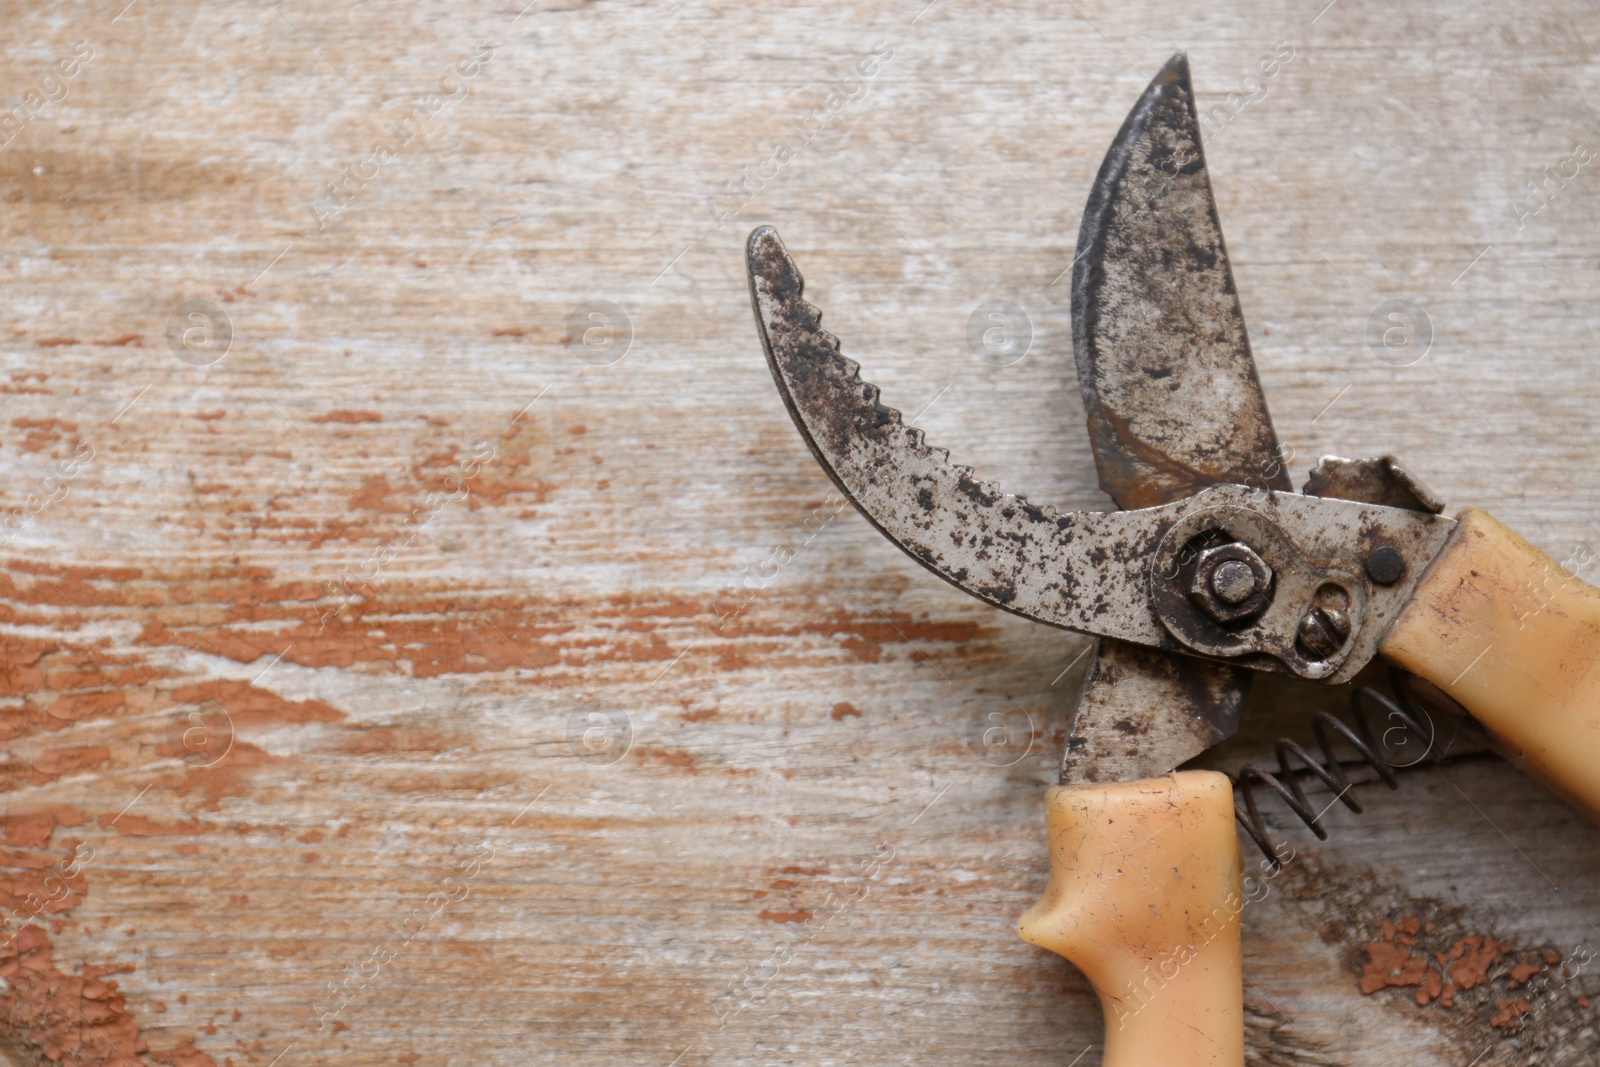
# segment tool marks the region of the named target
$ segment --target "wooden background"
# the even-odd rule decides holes
[[[761,359],[743,278],[742,238],[757,222],[776,222],[848,353],[938,444],[1036,500],[1100,508],[1072,375],[1067,280],[1081,208],[1103,151],[1145,82],[1176,46],[1189,48],[1201,107],[1220,108],[1207,151],[1263,380],[1298,481],[1319,454],[1398,454],[1453,505],[1484,504],[1561,559],[1599,550],[1595,341],[1600,262],[1600,20],[1583,0],[974,3],[886,0],[831,6],[718,1],[345,4],[97,0],[76,4],[0,4],[0,95],[13,111],[0,152],[1,761],[5,791],[0,1036],[17,1063],[610,1065],[1007,1063],[1089,1067],[1100,1062],[1100,1014],[1076,970],[1015,938],[1012,924],[1044,885],[1041,791],[1052,779],[1085,641],[994,612],[934,580],[844,509],[790,425]],[[1496,758],[1408,772],[1399,793],[1365,789],[1366,816],[1331,812],[1324,846],[1267,802],[1298,858],[1244,916],[1250,1058],[1260,1064],[1593,1064],[1600,962],[1518,1006],[1522,980],[1600,944],[1600,832]],[[1249,735],[1209,758],[1232,770],[1284,733],[1308,740],[1313,691],[1268,684],[1252,698]],[[1002,367],[974,355],[968,317],[995,299],[1026,309],[1026,356]],[[1378,357],[1365,341],[1373,313],[1391,299],[1421,307],[1416,344]],[[1285,42],[1294,55],[1264,82],[1243,80]],[[613,323],[573,314],[592,300],[616,305]]]

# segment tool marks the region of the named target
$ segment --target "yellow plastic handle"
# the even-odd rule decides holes
[[[1239,934],[1240,860],[1231,784],[1225,775],[1207,771],[1184,771],[1138,782],[1053,787],[1045,800],[1052,869],[1043,898],[1020,919],[1019,932],[1023,939],[1064,956],[1085,972],[1099,996],[1105,1020],[1104,1067],[1243,1067],[1242,981]]]
[[[1458,516],[1458,529],[1433,563],[1379,649],[1385,657],[1437,686],[1458,701],[1497,738],[1503,752],[1600,823],[1600,592],[1575,575],[1593,556],[1561,566],[1484,511],[1469,508]]]

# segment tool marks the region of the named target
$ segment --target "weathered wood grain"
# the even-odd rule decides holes
[[[849,355],[956,457],[1042,501],[1100,507],[1072,378],[1066,283],[1079,213],[1101,154],[1144,82],[1175,46],[1187,46],[1208,114],[1285,41],[1294,55],[1212,134],[1207,150],[1263,380],[1298,476],[1322,453],[1397,453],[1453,504],[1483,504],[1558,557],[1598,548],[1594,333],[1600,278],[1600,177],[1588,163],[1519,210],[1525,185],[1600,143],[1595,13],[1583,2],[970,3],[360,4],[0,3],[0,97],[26,114],[0,135],[1,508],[17,521],[0,554],[5,893],[21,940],[0,945],[0,1034],[19,1063],[315,1064],[1098,1063],[1099,1013],[1081,976],[1013,935],[1044,880],[1041,808],[1085,643],[994,612],[939,584],[843,509],[788,422],[756,347],[740,255],[755,223],[777,223]],[[1502,763],[1486,758],[1412,772],[1317,844],[1273,810],[1300,857],[1243,918],[1255,1062],[1462,1065],[1594,1062],[1593,965],[1514,1029],[1493,1025],[1517,961],[1600,943],[1600,833]],[[1369,955],[1458,950],[1470,936],[1510,946],[1453,1005],[1415,1003],[1416,985],[1361,992]],[[1234,767],[1305,725],[1314,692],[1267,684],[1252,699],[1249,735],[1211,758]],[[1364,341],[1374,310],[1400,298],[1426,310],[1432,346],[1409,366],[1381,362]],[[1026,308],[1032,347],[1007,367],[974,358],[968,317],[991,299]],[[227,315],[232,346],[207,367],[179,360],[166,339],[174,311],[195,300]],[[591,300],[623,308],[627,326],[609,351],[572,314]],[[985,750],[995,726],[1027,740]]]

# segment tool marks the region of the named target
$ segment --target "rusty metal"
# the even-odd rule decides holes
[[[1137,305],[1105,300],[1117,291],[1106,287],[1103,257],[1109,249],[1126,247],[1120,220],[1166,236],[1199,233],[1210,262],[1201,265],[1186,247],[1180,255],[1194,292],[1209,292],[1237,343],[1230,351],[1234,384],[1256,381],[1237,298],[1227,305],[1233,283],[1205,169],[1186,62],[1177,56],[1147,90],[1108,151],[1081,224],[1073,294],[1075,360],[1101,487],[1124,509],[1171,503],[1219,480],[1260,476],[1263,487],[1289,489],[1259,383],[1251,408],[1258,419],[1252,431],[1234,435],[1235,454],[1218,464],[1216,427],[1206,426],[1207,397],[1182,394],[1205,376],[1154,361],[1179,355],[1168,337],[1145,349],[1146,322],[1127,321]],[[1253,672],[1241,667],[1137,647],[1102,639],[1081,691],[1061,769],[1062,783],[1147,778],[1164,773],[1237,732]],[[1271,600],[1271,569],[1245,545],[1211,548],[1188,592],[1203,610],[1218,623],[1242,622],[1260,614]],[[1156,144],[1178,145],[1199,164],[1175,180],[1154,187],[1162,195],[1127,198],[1145,188],[1129,174],[1148,164]],[[1189,430],[1156,419],[1160,437],[1150,437],[1152,419],[1128,417],[1120,408],[1144,409],[1153,390],[1158,402],[1197,409]],[[1251,587],[1217,586],[1218,571],[1245,567]],[[1109,276],[1122,277],[1122,268],[1114,263]]]
[[[1081,222],[1072,288],[1074,350],[1101,486],[1125,510],[1163,503],[1222,482],[1278,490],[1292,489],[1257,374],[1209,180],[1186,56],[1179,52],[1156,76],[1126,119],[1100,169]]]
[[[1376,459],[1347,459],[1331,455],[1322,457],[1310,474],[1302,492],[1308,495],[1357,501],[1436,514],[1443,513],[1445,503],[1390,454]]]
[[[1443,547],[1454,521],[1413,511],[1218,485],[1171,507],[1194,506],[1169,526],[1152,562],[1151,601],[1163,625],[1188,650],[1263,670],[1279,671],[1307,679],[1334,682],[1347,680],[1372,658],[1386,628],[1404,604],[1426,564]],[[1229,541],[1247,545],[1274,574],[1273,596],[1263,613],[1244,626],[1221,624],[1201,609],[1187,593],[1206,549]],[[1334,601],[1350,623],[1337,649],[1306,649],[1300,640],[1301,623],[1309,613]],[[1367,575],[1362,559],[1375,543],[1390,546],[1402,555],[1409,577],[1388,585],[1375,584]]]
[[[1006,493],[926,443],[921,430],[905,426],[899,412],[880,403],[878,389],[859,377],[859,366],[841,356],[837,339],[820,328],[820,312],[803,300],[803,279],[774,230],[762,226],[751,235],[747,252],[755,314],[775,381],[803,437],[843,494],[888,538],[933,572],[987,603],[1052,626],[1235,662],[1243,666],[1327,681],[1344,681],[1373,656],[1382,630],[1404,604],[1426,564],[1441,547],[1454,521],[1416,512],[1232,485],[1216,485],[1174,503],[1128,512],[1061,512]],[[1195,541],[1221,532],[1251,544],[1277,576],[1274,603],[1259,620],[1241,631],[1225,631],[1195,608],[1181,589],[1183,562]],[[1335,662],[1311,662],[1294,648],[1296,627],[1323,581],[1337,581],[1359,605],[1352,615],[1352,640]],[[1404,555],[1410,578],[1385,588],[1367,580],[1360,555],[1380,540]]]
[[[970,468],[949,464],[947,451],[926,445],[922,431],[904,425],[900,412],[879,402],[879,389],[859,377],[859,366],[840,355],[838,340],[820,327],[820,312],[803,300],[803,279],[773,228],[760,227],[750,236],[747,251],[754,309],[773,376],[796,424],[818,460],[843,493],[887,537],[933,572],[989,604],[1053,625],[1150,644],[1171,644],[1147,605],[1146,585],[1149,555],[1168,517],[1158,511],[1137,513],[1059,512],[1027,501],[975,476]]]
[[[1350,636],[1351,624],[1348,609],[1334,604],[1316,603],[1303,617],[1297,629],[1297,640],[1300,647],[1310,656],[1318,660],[1327,660],[1336,656]]]
[[[1123,512],[1061,512],[1006,493],[926,443],[859,373],[803,297],[803,278],[772,228],[753,231],[746,249],[753,307],[773,378],[807,445],[846,498],[888,538],[934,573],[986,602],[1025,617],[1102,638],[1068,739],[1062,781],[1101,781],[1161,774],[1236,731],[1251,672],[1274,671],[1327,682],[1345,681],[1365,664],[1455,524],[1411,507],[1429,499],[1395,464],[1385,465],[1382,501],[1320,499],[1292,493],[1254,365],[1204,162],[1186,62],[1180,54],[1151,83],[1109,152],[1086,211],[1074,275],[1074,351],[1101,483]]]
[[[1376,459],[1347,459],[1331,455],[1323,457],[1311,472],[1303,490],[1307,495],[1352,500],[1436,514],[1444,511],[1445,503],[1389,454]],[[1363,557],[1363,566],[1368,577],[1378,585],[1392,585],[1406,577],[1408,568],[1404,555],[1393,546],[1375,539],[1369,545]]]
[[[1364,556],[1364,566],[1370,579],[1379,585],[1390,585],[1402,579],[1407,572],[1404,557],[1393,546],[1385,544],[1377,544]]]
[[[1198,554],[1196,566],[1189,583],[1188,596],[1213,620],[1224,625],[1249,620],[1261,614],[1271,602],[1273,577],[1271,569],[1250,546],[1241,542],[1231,542],[1204,549]]]
[[[1101,641],[1085,680],[1064,752],[1060,781],[1065,784],[1133,780],[1158,776],[1238,732],[1246,689],[1235,677],[1249,672],[1107,638]]]
[[[1243,560],[1229,559],[1212,567],[1208,584],[1210,595],[1227,604],[1236,607],[1265,590],[1269,578],[1260,575]]]

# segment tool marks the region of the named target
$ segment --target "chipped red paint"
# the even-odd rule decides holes
[[[25,926],[16,949],[0,958],[0,974],[8,985],[0,1001],[0,1021],[14,1038],[50,1060],[94,1067],[134,1062],[133,1057],[150,1050],[110,975],[132,971],[132,965],[110,966],[84,965],[78,975],[61,971],[53,960],[51,940],[42,927]],[[214,1064],[208,1057],[194,1062],[195,1067]]]
[[[63,840],[64,855],[53,858],[46,846],[55,827],[81,825],[83,814],[71,807],[12,814],[5,819],[6,842],[27,847],[0,851],[0,914],[5,920],[4,936],[0,936],[0,977],[6,982],[0,997],[0,1034],[51,1061],[91,1067],[138,1062],[133,1058],[146,1052],[159,1062],[181,1063],[186,1067],[214,1067],[214,1061],[185,1038],[175,1050],[151,1050],[110,975],[134,971],[133,964],[83,964],[77,973],[62,970],[55,961],[50,933],[35,918],[47,918],[58,927],[84,899],[87,888],[82,869],[94,853],[80,853],[81,841]]]
[[[53,418],[13,418],[10,425],[23,432],[21,447],[28,452],[41,452],[58,442],[68,439],[77,442],[78,425]]]
[[[0,784],[14,790],[89,771],[141,770],[151,792],[169,797],[168,807],[198,806],[199,812],[216,812],[223,797],[242,795],[258,770],[283,763],[242,736],[230,738],[226,761],[198,769],[182,764],[181,733],[150,739],[149,715],[209,703],[227,708],[231,728],[242,735],[286,725],[343,723],[340,711],[317,700],[290,700],[248,682],[220,678],[184,682],[149,660],[140,648],[113,650],[87,626],[52,639],[1,634],[0,733],[11,745],[11,756],[0,765]],[[70,862],[81,842],[58,831],[88,823],[127,837],[197,836],[217,829],[197,813],[171,820],[116,809],[92,811],[59,804],[8,812],[0,823],[0,912],[14,936],[0,929],[0,975],[7,983],[0,1001],[0,1035],[55,1062],[97,1066],[137,1062],[139,1056],[178,1067],[209,1067],[214,1060],[185,1035],[171,1048],[151,1048],[111,975],[133,971],[132,964],[83,963],[75,972],[55,962],[51,933],[75,922],[72,916],[89,891],[85,872]],[[159,607],[192,613],[217,591],[209,576],[186,588],[168,579],[151,581],[137,568],[103,571],[47,568],[16,564],[0,574],[0,617],[13,624],[61,626],[60,604],[79,610],[110,607]],[[104,741],[56,745],[50,737],[81,722],[94,722]],[[144,717],[143,725],[120,725],[134,715]]]
[[[692,649],[680,671],[750,668],[794,660],[796,637],[832,661],[876,662],[891,647],[927,653],[978,637],[976,623],[922,621],[901,613],[781,615],[763,609],[765,593],[738,622],[738,635],[720,632],[710,602],[666,595],[585,599],[447,589],[400,580],[324,623],[325,589],[315,581],[280,578],[267,567],[208,564],[181,569],[57,567],[17,560],[0,569],[0,619],[13,625],[0,639],[0,735],[10,742],[11,758],[0,765],[0,785],[39,786],[88,771],[106,779],[133,770],[150,791],[140,811],[120,810],[131,796],[104,808],[59,805],[9,813],[0,826],[0,902],[15,909],[44,896],[43,879],[78,843],[63,836],[67,828],[86,825],[124,838],[166,840],[177,854],[195,854],[207,835],[259,829],[216,820],[225,799],[250,794],[265,773],[285,770],[287,758],[271,755],[251,738],[283,726],[317,726],[322,751],[350,756],[438,751],[452,742],[436,728],[421,732],[404,724],[358,727],[331,703],[291,699],[242,679],[186,677],[167,665],[174,649],[193,649],[245,664],[276,656],[300,666],[370,668],[416,678],[515,670],[525,685],[576,685],[595,664],[637,665],[644,680]],[[70,925],[90,886],[81,871],[21,929],[13,956],[0,961],[11,988],[0,1004],[0,1035],[66,1063],[110,1066],[135,1055],[180,1067],[209,1066],[205,1034],[169,1036],[172,1046],[153,1050],[111,975],[133,969],[121,961],[58,966],[45,920]],[[151,734],[151,721],[182,723],[179,712],[204,706],[225,709],[231,733],[226,760],[203,768],[183,764],[182,731]],[[638,765],[700,774],[700,758],[686,747],[641,744],[631,754]],[[131,641],[113,642],[95,629],[94,617],[140,620]],[[323,832],[268,828],[306,844],[305,862],[316,862]],[[765,921],[800,924],[812,918],[809,909],[763,911]],[[689,724],[717,714],[702,707],[682,715]],[[81,999],[90,1028],[66,1008]],[[55,637],[37,637],[15,627],[47,627]],[[751,770],[717,765],[717,774],[744,775]],[[825,874],[820,868],[795,868],[785,874]]]
[[[468,431],[435,416],[404,420],[413,446],[402,462],[363,467],[352,461],[377,434],[401,432],[396,416],[357,408],[293,412],[294,426],[350,467],[353,476],[311,494],[263,492],[228,476],[227,466],[307,459],[295,433],[243,453],[228,443],[245,411],[188,404],[170,425],[197,445],[192,507],[172,520],[233,550],[120,565],[64,565],[35,557],[0,560],[0,741],[0,789],[46,791],[33,808],[15,805],[0,822],[0,906],[24,915],[11,957],[0,957],[10,987],[0,1002],[0,1041],[67,1064],[111,1065],[133,1060],[199,1067],[224,1059],[214,1026],[189,1034],[152,1030],[137,1014],[188,1002],[183,994],[142,1001],[109,976],[134,970],[117,950],[146,924],[90,931],[90,908],[149,880],[150,872],[113,865],[52,877],[79,844],[73,830],[143,855],[191,856],[227,852],[239,835],[266,834],[296,846],[287,862],[317,864],[339,854],[351,826],[246,822],[228,804],[292,775],[294,758],[262,740],[269,732],[298,727],[300,752],[355,761],[414,753],[431,757],[472,740],[441,722],[357,722],[323,699],[286,699],[264,683],[189,673],[196,652],[245,665],[281,656],[284,664],[411,680],[507,673],[520,689],[586,688],[599,667],[648,684],[670,666],[683,675],[798,665],[848,665],[902,658],[992,655],[976,622],[930,621],[884,605],[841,610],[837,598],[781,588],[755,591],[736,624],[721,628],[709,596],[653,592],[586,594],[533,587],[506,593],[416,577],[398,560],[341,608],[325,577],[350,561],[397,544],[427,520],[429,494],[452,494],[451,510],[501,509],[511,519],[543,518],[569,489],[591,492],[620,474],[595,445],[616,439],[593,421],[552,420],[541,411]],[[758,770],[674,740],[634,745],[629,760],[658,774],[744,777]],[[510,785],[479,768],[399,761],[406,788],[481,794]],[[80,426],[52,418],[12,420],[12,452],[70,455]],[[226,759],[191,761],[183,739],[197,708],[228,729]],[[85,422],[82,433],[114,463],[129,422],[114,430]],[[288,937],[261,950],[271,960],[298,961],[314,952]],[[717,717],[720,707],[684,698],[679,718],[685,727]],[[286,545],[297,567],[319,546],[330,550],[303,570],[257,562]],[[788,900],[761,918],[803,924],[813,913]],[[98,949],[85,961],[57,950],[64,931]],[[45,392],[46,374],[13,376],[8,392]],[[519,827],[551,835],[567,831],[534,809]],[[250,909],[249,896],[239,892],[229,906]],[[415,551],[438,551],[420,538]]]
[[[763,910],[758,913],[759,917],[770,922],[781,923],[800,923],[809,920],[814,915],[812,911],[804,909],[796,909],[792,911],[783,911]]]

